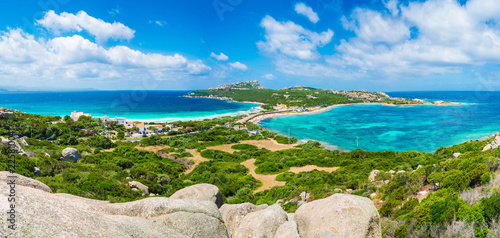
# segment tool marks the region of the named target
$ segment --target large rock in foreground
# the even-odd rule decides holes
[[[5,181],[3,182],[5,185],[5,182],[10,182],[11,180],[15,180],[15,184],[18,186],[23,186],[41,190],[46,192],[48,193],[52,193],[51,189],[45,184],[41,182],[31,178],[20,175],[16,173],[11,173],[7,171],[0,171],[0,181]],[[1,190],[4,191],[9,191],[7,190]],[[13,176],[14,177],[9,177],[9,176]]]
[[[174,193],[170,198],[177,199],[188,199],[206,201],[210,201],[216,204],[220,208],[223,204],[223,200],[222,196],[218,187],[214,185],[204,183],[202,184],[198,184],[181,189]]]
[[[93,200],[66,194],[52,194],[31,186],[25,186],[18,183],[15,189],[17,199],[15,205],[16,223],[16,230],[8,229],[6,222],[0,223],[0,233],[9,237],[161,237],[184,238],[227,238],[227,232],[218,209],[214,203],[206,201],[172,199],[163,197],[154,197],[126,203],[110,203],[106,201]],[[0,202],[0,211],[9,211],[11,204],[7,202]],[[0,177],[0,191],[9,191],[6,181]],[[8,193],[0,193],[0,201],[7,201]],[[7,221],[8,213],[2,212],[0,216],[0,220]],[[19,181],[24,181],[28,179],[20,176]]]
[[[80,154],[77,149],[73,148],[67,148],[62,151],[62,160],[66,161],[70,161],[77,162],[80,158]]]
[[[249,203],[243,203],[241,204],[224,204],[220,209],[221,214],[224,222],[228,230],[229,237],[232,238],[237,227],[238,227],[245,216],[253,212],[259,211],[267,208],[269,205],[265,204],[257,206],[253,204]]]
[[[336,237],[369,238],[377,238],[381,237],[381,230],[379,222],[380,218],[379,214],[372,201],[367,198],[344,194],[335,194],[327,198],[310,202],[299,207],[295,214],[294,219],[297,224],[298,232],[301,238],[327,238]]]
[[[274,238],[276,232],[281,225],[287,221],[287,213],[283,210],[279,204],[275,204],[263,210],[258,211],[250,213],[243,218],[238,227],[236,227],[233,238],[246,238],[250,237],[255,238]]]

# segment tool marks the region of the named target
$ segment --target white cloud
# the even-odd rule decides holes
[[[345,22],[347,18],[343,18],[343,23],[345,28],[354,31],[359,39],[368,42],[377,42],[394,43],[404,41],[410,37],[410,31],[408,26],[403,21],[387,16],[382,15],[382,13],[367,9],[356,9],[351,16],[352,22]]]
[[[158,20],[152,21],[154,20],[149,20],[149,24],[153,24],[153,23],[161,27],[165,26],[166,24],[167,26],[167,22],[162,20]]]
[[[333,32],[329,28],[327,31],[320,33],[313,32],[305,29],[301,26],[290,21],[286,22],[279,22],[270,16],[265,16],[260,25],[264,28],[266,33],[265,36],[266,41],[261,41],[257,43],[258,48],[263,52],[268,53],[281,53],[288,56],[306,60],[310,60],[318,58],[317,48],[329,44],[333,36]]]
[[[213,52],[210,55],[210,57],[214,58],[219,61],[226,61],[230,58],[221,52],[219,55],[218,55]]]
[[[295,4],[295,12],[306,17],[313,23],[317,23],[319,20],[319,18],[316,12],[313,11],[311,7],[308,6],[303,3],[299,3]]]
[[[243,71],[247,71],[248,69],[249,68],[245,65],[239,62],[235,62],[233,63],[229,63],[229,65],[233,68]]]
[[[401,10],[400,16],[396,17],[383,15],[382,13],[364,9],[356,9],[351,17],[358,24],[354,31],[357,37],[352,39],[342,41],[336,48],[341,55],[342,62],[347,65],[360,67],[362,69],[382,72],[387,74],[398,75],[407,74],[426,75],[452,73],[460,72],[464,66],[471,66],[489,63],[500,63],[500,29],[494,25],[487,22],[500,17],[500,8],[493,4],[491,0],[472,0],[463,6],[454,0],[441,1],[435,0],[429,0],[425,2],[411,2],[406,6],[400,6]],[[413,26],[416,30],[416,35],[410,38],[409,28]]]
[[[398,6],[399,3],[398,0],[389,0],[387,1],[383,1],[383,2],[385,6],[390,12],[392,15],[393,16],[397,16],[399,13],[400,12]]]
[[[278,78],[272,74],[264,74],[266,75],[262,75],[261,78],[269,80],[274,80]]]
[[[101,80],[121,78],[126,79],[136,79],[149,72],[158,72],[168,78],[167,76],[183,77],[191,75],[199,75],[208,74],[212,69],[199,60],[190,60],[179,54],[167,55],[162,54],[146,53],[131,49],[125,46],[117,46],[109,48],[105,48],[77,35],[65,37],[56,37],[52,39],[37,39],[32,35],[25,33],[20,29],[12,29],[8,31],[0,31],[0,75],[4,80],[13,79],[19,82],[25,80],[57,80],[62,83],[67,79],[74,79],[95,78]]]
[[[126,26],[121,23],[113,22],[115,23],[108,23],[100,19],[95,18],[82,11],[79,12],[75,15],[70,13],[64,12],[58,15],[52,9],[45,14],[43,19],[37,21],[37,23],[56,34],[59,34],[63,32],[80,32],[84,30],[94,37],[98,43],[103,43],[110,39],[117,40],[129,40],[134,38],[135,31]]]
[[[262,52],[270,52],[277,70],[286,74],[316,77],[321,76],[333,78],[352,77],[377,78],[384,79],[446,74],[463,72],[464,68],[491,64],[500,65],[500,0],[470,0],[463,5],[455,0],[438,0],[416,1],[400,5],[397,0],[382,1],[387,10],[355,9],[351,15],[341,19],[344,28],[354,31],[355,36],[347,39],[341,39],[332,54],[319,55],[316,49],[321,45],[310,44],[308,38],[307,30],[291,22],[281,23],[268,16],[264,18],[261,24],[266,30],[265,41],[257,43]]]

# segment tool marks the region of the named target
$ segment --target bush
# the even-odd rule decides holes
[[[257,150],[258,148],[258,147],[254,145],[244,144],[236,144],[238,145],[234,145],[230,148],[232,149],[237,150]]]
[[[282,144],[293,144],[297,142],[299,140],[295,137],[293,137],[289,138],[284,136],[277,136],[273,138],[279,143]]]
[[[394,237],[397,238],[405,238],[406,236],[407,231],[407,227],[406,224],[404,224],[402,225],[395,230]]]
[[[451,170],[445,173],[445,177],[441,185],[442,188],[449,188],[454,190],[459,191],[463,190],[469,185],[470,181],[469,177],[462,171],[460,170]]]

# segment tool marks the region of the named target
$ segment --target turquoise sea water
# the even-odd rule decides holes
[[[152,121],[159,122],[207,118],[245,113],[257,110],[251,109],[260,105],[241,103],[233,103],[225,101],[213,99],[208,99],[186,98],[181,96],[186,95],[189,91],[90,91],[86,92],[12,92],[0,93],[0,106],[6,108],[12,108],[28,113],[45,115],[60,116],[69,115],[73,111],[81,111],[89,113],[93,116],[126,117],[131,120],[135,119],[143,121]]]
[[[370,151],[379,151],[390,150],[399,151],[414,150],[432,152],[441,146],[448,146],[461,143],[470,140],[480,139],[500,131],[500,92],[399,92],[388,94],[393,97],[418,98],[430,101],[441,100],[465,103],[458,106],[439,106],[431,105],[409,106],[357,105],[341,106],[321,114],[278,117],[262,121],[260,125],[265,128],[288,136],[289,129],[291,135],[301,139],[308,139],[320,141],[332,148],[351,150],[358,148]]]

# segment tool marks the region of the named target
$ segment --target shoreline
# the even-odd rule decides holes
[[[316,110],[304,112],[278,112],[260,115],[250,119],[247,121],[257,124],[262,121],[267,119],[284,116],[307,115],[311,115],[323,113],[329,111],[335,107],[355,105],[376,105],[396,107],[397,106],[404,107],[411,106],[428,105],[441,106],[462,105],[464,104],[459,103],[436,104],[433,103],[415,104],[403,104],[397,105],[399,104],[381,103],[369,103],[364,102],[364,103],[341,104],[337,104]]]
[[[244,123],[251,122],[257,124],[263,120],[269,119],[271,118],[284,116],[303,115],[310,115],[317,114],[329,111],[334,108],[339,106],[356,105],[371,105],[394,106],[399,106],[403,107],[408,106],[429,105],[442,106],[454,106],[463,105],[463,103],[455,102],[448,102],[440,101],[430,102],[422,101],[421,103],[409,104],[401,104],[369,102],[358,103],[344,104],[336,104],[328,106],[327,107],[311,111],[301,112],[289,112],[289,110],[295,110],[293,109],[289,109],[282,111],[277,111],[274,113],[270,112],[259,115],[250,115],[246,118],[238,121]],[[182,97],[196,98],[215,99],[228,101],[233,102],[252,104],[267,105],[264,103],[249,101],[236,101],[231,98],[227,97],[209,96],[197,96],[185,95]]]
[[[231,98],[225,97],[218,97],[200,96],[195,96],[185,95],[181,97],[194,98],[202,99],[200,98],[207,99],[215,99],[219,100],[228,101],[234,103],[240,103],[253,104],[260,105],[262,106],[267,104],[258,102],[250,101],[236,101]]]

